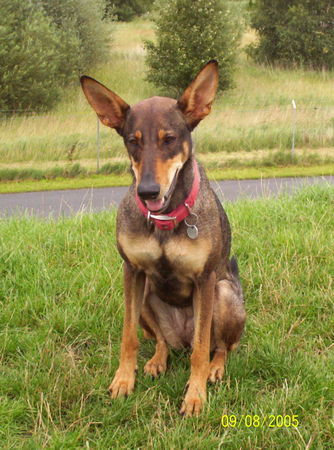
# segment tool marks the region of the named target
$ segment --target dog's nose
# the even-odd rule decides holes
[[[139,197],[144,200],[152,200],[156,199],[159,195],[160,191],[160,185],[155,182],[152,177],[148,175],[144,175],[140,183],[137,188],[137,192]]]
[[[157,198],[160,192],[160,185],[153,183],[155,184],[143,184],[141,182],[137,189],[138,196],[144,200],[153,200]]]

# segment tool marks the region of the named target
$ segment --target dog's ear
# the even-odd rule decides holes
[[[124,124],[126,112],[129,110],[130,106],[116,94],[94,79],[87,76],[82,76],[80,80],[83,91],[88,101],[97,114],[102,123],[105,125],[115,129],[120,134],[122,134],[122,129]]]
[[[184,115],[188,126],[191,130],[206,116],[210,113],[213,100],[214,100],[218,85],[218,62],[215,60],[211,60],[204,66],[184,92],[177,102],[177,105]]]

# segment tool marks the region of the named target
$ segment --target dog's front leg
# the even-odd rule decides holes
[[[130,395],[134,388],[136,367],[137,363],[137,352],[139,344],[137,334],[137,329],[141,307],[144,295],[145,281],[145,274],[142,272],[137,272],[132,269],[130,265],[124,262],[124,280],[125,302],[125,314],[123,328],[120,357],[120,362],[119,367],[109,388],[112,398]]]
[[[187,385],[188,389],[181,407],[180,413],[187,416],[198,415],[206,399],[206,387],[209,370],[210,354],[210,340],[214,298],[215,290],[216,276],[215,272],[211,272],[208,276],[202,276],[196,285],[193,302],[194,312],[194,328],[193,351],[191,357],[191,371],[189,380]]]

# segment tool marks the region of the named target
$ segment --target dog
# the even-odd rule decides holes
[[[80,80],[85,96],[103,124],[116,130],[122,137],[130,159],[134,182],[119,207],[117,217],[117,246],[124,263],[124,279],[125,313],[122,336],[119,367],[109,388],[112,399],[128,395],[134,390],[139,342],[137,335],[138,323],[143,328],[145,337],[154,339],[156,343],[154,356],[145,364],[144,372],[155,378],[166,371],[169,346],[178,349],[192,346],[190,376],[180,412],[184,416],[198,416],[206,400],[207,381],[216,382],[222,379],[228,352],[237,346],[243,331],[246,315],[236,259],[230,259],[231,231],[227,215],[210,185],[204,170],[194,158],[191,132],[210,111],[218,86],[218,62],[212,59],[200,71],[178,100],[156,96],[142,101],[131,107],[115,93],[91,77],[82,76]]]

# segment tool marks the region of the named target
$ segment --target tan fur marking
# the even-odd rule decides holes
[[[140,130],[137,130],[134,135],[139,141],[142,137],[142,134]]]
[[[140,235],[130,235],[121,233],[119,236],[119,242],[123,250],[127,257],[133,265],[140,269],[145,270],[149,272],[154,266],[154,262],[158,260],[162,255],[162,250],[157,240],[153,236],[145,237],[145,241]]]
[[[112,127],[113,126],[113,122],[106,116],[100,115],[99,117],[104,126]]]
[[[136,183],[138,186],[139,174],[141,171],[142,162],[137,163],[132,157],[130,157],[132,168],[135,175]]]
[[[194,276],[202,273],[212,248],[211,242],[209,239],[187,240],[183,238],[179,239],[176,238],[166,243],[165,248],[165,253],[168,260],[176,270],[178,270],[183,274],[187,276]]]
[[[183,147],[183,158],[182,162],[184,163],[189,157],[190,152],[189,145],[187,141],[184,141],[182,145]]]
[[[162,140],[163,140],[166,134],[166,131],[161,129],[159,129],[158,134],[159,139]]]
[[[161,188],[161,194],[162,196],[166,194],[174,178],[176,171],[182,167],[183,163],[183,154],[181,153],[172,158],[165,161],[158,159],[156,162],[156,181],[160,184]]]

